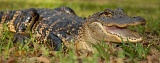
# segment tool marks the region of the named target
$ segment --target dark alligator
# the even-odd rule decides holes
[[[58,7],[60,8],[50,9],[34,9],[34,8],[22,10],[10,11],[1,11],[0,14],[0,22],[2,26],[5,23],[7,23],[7,25],[10,31],[15,32],[14,41],[25,40],[23,39],[30,38],[30,33],[33,38],[35,38],[35,41],[41,43],[48,44],[54,47],[54,50],[59,50],[59,47],[60,49],[62,43],[64,43],[66,47],[67,46],[69,42],[75,42],[76,49],[79,51],[83,52],[83,53],[87,51],[88,52],[92,51],[92,47],[90,44],[90,43],[95,44],[103,39],[104,42],[120,42],[118,43],[125,42],[138,42],[142,41],[142,37],[136,32],[131,31],[126,27],[130,26],[134,26],[137,25],[144,24],[146,23],[145,19],[139,16],[135,17],[131,17],[127,16],[121,8],[118,8],[114,10],[108,9],[103,10],[105,11],[99,12],[98,12],[86,18],[84,18],[78,17],[72,9],[68,7]]]

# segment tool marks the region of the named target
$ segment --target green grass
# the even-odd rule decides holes
[[[93,1],[89,0],[84,1],[74,0],[69,0],[71,1],[63,0],[58,1],[54,0],[47,0],[43,1],[35,0],[0,0],[0,4],[1,4],[0,10],[17,10],[31,8],[51,8],[51,9],[62,6],[66,6],[70,7],[75,11],[77,15],[83,17],[87,17],[92,14],[99,11],[103,11],[105,8],[109,8],[114,9],[118,7],[119,7],[123,8],[126,13],[130,16],[141,16],[145,18],[147,22],[145,26],[141,26],[131,27],[130,28],[137,31],[143,36],[144,36],[144,41],[140,43],[134,43],[136,44],[128,43],[124,43],[120,44],[110,43],[105,44],[103,41],[100,43],[94,46],[97,51],[91,56],[87,57],[80,58],[76,56],[76,53],[74,49],[70,49],[68,50],[70,51],[65,54],[64,55],[64,51],[58,51],[56,52],[49,49],[44,45],[40,45],[36,43],[33,43],[34,47],[27,46],[31,43],[30,42],[26,42],[26,44],[17,43],[13,43],[12,41],[13,37],[13,33],[9,32],[6,27],[5,25],[4,27],[5,31],[0,30],[1,34],[0,35],[0,62],[15,62],[20,63],[25,62],[30,63],[30,62],[34,63],[40,61],[44,62],[59,63],[82,63],[80,62],[86,63],[90,63],[107,62],[116,60],[119,62],[124,62],[122,61],[136,63],[140,61],[147,61],[151,60],[147,58],[154,56],[155,54],[156,58],[160,60],[159,56],[158,55],[160,51],[160,27],[159,29],[160,23],[160,1],[158,0],[111,0],[113,1],[107,0],[100,0],[102,1],[96,0]],[[152,52],[152,50],[154,50],[154,55]],[[38,57],[42,55],[42,58]],[[152,59],[154,60],[152,61],[158,61],[156,60]],[[39,61],[34,61],[37,60]]]

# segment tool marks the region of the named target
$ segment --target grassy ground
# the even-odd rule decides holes
[[[20,43],[14,44],[12,41],[13,36],[12,38],[13,33],[9,32],[6,27],[5,32],[0,30],[1,34],[0,35],[0,63],[10,62],[23,63],[33,63],[38,62],[65,63],[91,63],[106,62],[117,63],[115,62],[121,63],[125,62],[132,63],[144,63],[153,61],[152,63],[158,62],[159,61],[160,62],[160,34],[160,27],[159,29],[160,23],[160,1],[158,0],[111,0],[113,1],[107,0],[100,0],[102,1],[96,0],[88,0],[84,1],[74,0],[65,0],[61,1],[47,0],[43,1],[37,0],[0,0],[0,4],[1,4],[0,10],[13,10],[31,8],[54,8],[62,6],[66,6],[70,7],[75,10],[78,16],[86,17],[93,14],[94,13],[99,11],[103,11],[105,8],[109,8],[114,9],[118,7],[120,7],[124,9],[126,13],[130,16],[141,16],[145,18],[147,22],[145,26],[141,26],[131,27],[129,28],[136,30],[143,36],[144,36],[144,40],[140,43],[132,44],[133,43],[121,44],[115,44],[109,43],[104,45],[103,42],[94,47],[98,50],[93,55],[88,57],[80,58],[77,57],[74,49],[70,49],[68,53],[63,55],[62,51],[55,52],[55,51],[50,50],[43,45],[39,45],[36,43],[34,43],[34,47],[32,47],[32,48],[27,45],[30,43],[23,45]]]

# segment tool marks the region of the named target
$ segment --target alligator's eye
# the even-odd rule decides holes
[[[107,15],[108,17],[112,17],[112,13],[108,13]]]
[[[113,15],[113,11],[110,9],[105,9],[104,12],[107,17],[112,17]]]

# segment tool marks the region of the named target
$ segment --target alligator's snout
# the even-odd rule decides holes
[[[137,22],[138,20],[140,24],[145,25],[146,24],[146,20],[142,17],[140,16],[136,16],[138,17],[133,17]]]

